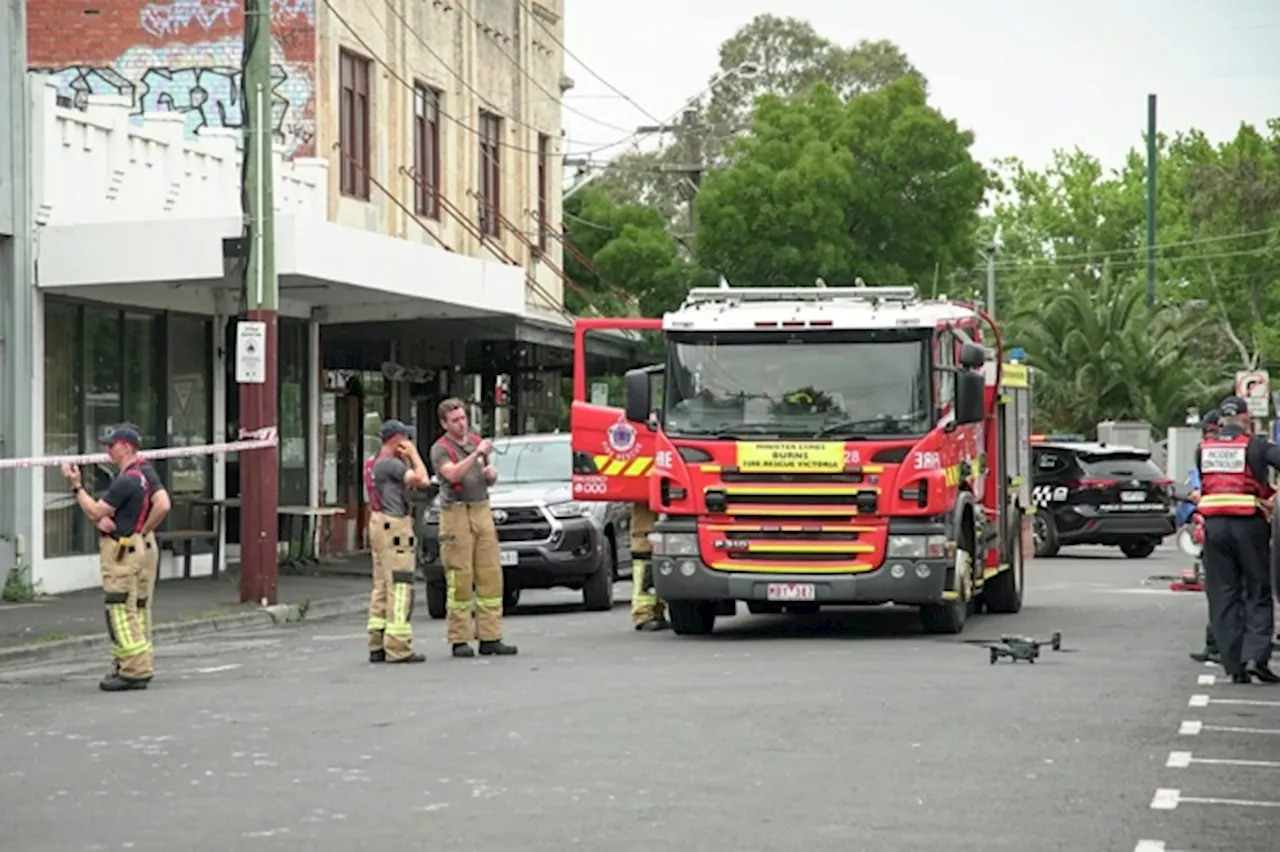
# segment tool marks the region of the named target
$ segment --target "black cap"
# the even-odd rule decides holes
[[[1202,430],[1214,427],[1220,425],[1220,412],[1216,407],[1205,413],[1200,424]]]
[[[380,438],[384,442],[400,436],[412,438],[415,431],[413,427],[406,424],[399,420],[393,419],[389,419],[384,421],[380,429]]]
[[[100,445],[108,447],[121,442],[129,444],[136,449],[141,446],[141,437],[137,429],[129,425],[121,425],[112,428],[97,440]]]
[[[1242,398],[1236,395],[1232,395],[1223,399],[1218,408],[1221,416],[1226,417],[1230,417],[1242,415],[1248,413],[1248,406],[1246,401]]]

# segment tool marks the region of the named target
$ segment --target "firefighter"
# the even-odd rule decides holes
[[[1206,621],[1204,645],[1203,651],[1190,653],[1190,659],[1202,663],[1208,662],[1220,663],[1221,659],[1214,636],[1211,617]],[[1195,524],[1195,503],[1199,500],[1201,483],[1199,470],[1194,465],[1188,473],[1188,483],[1191,489],[1187,502],[1188,511],[1179,518],[1185,524]],[[1215,408],[1206,413],[1201,423],[1202,439],[1216,437],[1220,424],[1220,412]]]
[[[441,508],[439,532],[440,554],[446,578],[447,636],[454,658],[475,657],[471,639],[478,637],[480,655],[517,655],[518,647],[502,642],[503,573],[500,562],[500,548],[489,502],[489,487],[497,482],[497,470],[487,462],[493,449],[491,442],[469,432],[465,403],[452,397],[438,405],[438,417],[444,432],[431,448],[430,463],[441,479],[439,497]]]
[[[100,440],[120,472],[100,499],[96,499],[83,488],[81,471],[76,466],[64,465],[62,470],[84,514],[94,523],[100,534],[99,555],[106,615],[115,667],[99,684],[103,691],[145,690],[153,675],[152,648],[139,620],[138,599],[142,585],[143,550],[141,533],[150,511],[150,486],[141,468],[137,454],[141,439],[136,429],[121,425],[112,429]]]
[[[369,636],[369,662],[374,663],[421,663],[426,657],[413,651],[411,618],[413,608],[416,542],[407,489],[427,487],[429,479],[423,460],[412,440],[414,429],[397,419],[387,419],[380,428],[381,448],[364,465],[364,481],[371,510],[368,531],[371,550],[373,583],[367,628]]]
[[[1260,436],[1252,435],[1247,403],[1238,396],[1229,396],[1219,405],[1220,427],[1218,434],[1203,439],[1197,451],[1197,468],[1202,479],[1197,511],[1205,518],[1204,569],[1212,628],[1223,666],[1235,683],[1279,683],[1280,679],[1269,667],[1274,616],[1270,571],[1270,524],[1266,518],[1273,492],[1268,481],[1268,467],[1280,471],[1280,447]]]
[[[654,525],[655,515],[647,505],[633,504],[631,510],[631,526],[632,588],[631,614],[635,630],[653,632],[667,629],[670,625],[664,616],[664,602],[655,594],[651,565],[652,546],[649,537]]]

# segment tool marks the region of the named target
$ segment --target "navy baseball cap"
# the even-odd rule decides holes
[[[412,438],[415,432],[414,428],[397,419],[389,419],[384,421],[380,429],[380,437],[383,442],[387,441],[395,437],[401,436]]]
[[[141,446],[141,437],[138,430],[129,425],[120,425],[112,428],[97,440],[100,445],[108,447],[121,442],[131,445],[136,449]]]
[[[1227,397],[1219,404],[1218,409],[1221,416],[1226,417],[1239,416],[1248,412],[1248,405],[1244,399],[1236,395],[1232,395]]]
[[[1220,425],[1220,411],[1216,408],[1209,411],[1204,415],[1200,424],[1202,429],[1206,429]]]

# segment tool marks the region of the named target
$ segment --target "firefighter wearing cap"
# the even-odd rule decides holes
[[[1267,518],[1274,492],[1268,481],[1268,467],[1280,471],[1280,448],[1261,436],[1251,435],[1251,422],[1245,400],[1232,395],[1219,404],[1220,428],[1216,435],[1204,437],[1196,453],[1196,465],[1202,480],[1197,510],[1205,520],[1204,567],[1212,628],[1224,668],[1235,683],[1280,683],[1280,678],[1269,667],[1274,616],[1270,571],[1270,524]]]
[[[136,429],[125,426],[110,430],[99,442],[107,448],[108,455],[120,472],[100,499],[96,499],[83,488],[81,472],[77,467],[64,465],[61,472],[72,487],[80,508],[100,532],[99,555],[107,622],[112,645],[113,671],[100,682],[103,691],[146,689],[153,675],[152,649],[138,616],[138,599],[142,582],[143,549],[141,533],[150,509],[150,488],[137,455],[141,440]]]
[[[656,596],[651,568],[652,545],[649,538],[656,516],[647,505],[633,504],[631,511],[631,539],[630,548],[632,559],[632,589],[631,612],[634,629],[638,631],[660,631],[669,628],[670,624],[665,618],[663,601]]]
[[[493,449],[491,442],[469,432],[465,404],[452,397],[439,404],[438,417],[444,433],[430,449],[430,463],[442,481],[439,496],[441,511],[439,538],[442,563],[446,580],[447,637],[454,657],[473,657],[472,638],[478,637],[480,655],[516,655],[518,648],[503,642],[503,581],[499,543],[489,502],[489,487],[497,482],[497,471],[487,461]]]
[[[1203,519],[1197,516],[1193,505],[1199,500],[1201,483],[1199,470],[1193,466],[1189,472],[1187,482],[1191,489],[1187,504],[1189,510],[1184,517],[1180,517],[1181,523],[1192,524],[1202,523]],[[1205,662],[1220,663],[1221,659],[1213,632],[1211,616],[1206,624],[1203,650],[1189,655],[1196,662]],[[1206,413],[1201,423],[1202,439],[1217,436],[1220,424],[1220,413],[1216,408]],[[1201,527],[1200,543],[1203,544]]]
[[[413,428],[398,420],[388,419],[380,427],[382,445],[378,452],[364,463],[364,481],[371,510],[368,532],[371,549],[373,586],[367,627],[369,636],[369,659],[371,663],[420,663],[426,656],[413,651],[411,618],[413,609],[416,542],[407,490],[411,488],[425,488],[430,481],[424,463],[412,440]]]

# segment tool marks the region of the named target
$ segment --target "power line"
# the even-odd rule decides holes
[[[643,115],[652,121],[661,124],[662,120],[645,109],[632,98],[605,79],[583,60],[571,51],[539,17],[527,6],[523,2],[519,2],[520,6],[562,51],[568,57],[575,61],[590,75],[619,97],[634,107]]]
[[[1280,253],[1280,249],[1264,247],[1259,248],[1235,251],[1168,257],[1160,258],[1159,261],[1165,263],[1175,263],[1202,260],[1224,259],[1228,258],[1258,256],[1266,254]],[[1047,263],[1043,264],[1028,264],[1013,268],[1009,271],[1025,271],[1048,270],[1061,268],[1062,264]],[[1147,265],[1147,260],[1144,258],[1140,260],[1111,262],[1107,265],[1111,268],[1129,268]]]
[[[565,110],[580,116],[600,126],[621,132],[628,132],[626,128],[603,121],[564,103],[562,98],[547,90],[520,62],[505,51],[494,40],[493,47],[518,71],[541,92]],[[458,3],[457,10],[479,27],[489,26],[475,17],[466,8],[466,3]],[[384,0],[387,6],[404,24],[406,28],[422,41],[421,37],[417,34],[394,6],[390,0]],[[532,16],[532,12],[521,4],[517,6]]]
[[[1022,270],[1041,268],[1054,268],[1073,261],[1086,261],[1100,264],[1114,256],[1121,255],[1129,255],[1146,251],[1146,245],[1131,248],[1110,250],[1099,252],[1087,252],[1065,255],[1028,262],[1016,260],[1002,261],[995,264],[997,269]],[[1164,251],[1169,249],[1197,246],[1280,233],[1279,227],[1178,241],[1154,245],[1155,251]],[[1168,261],[1180,258],[1163,258]],[[1263,249],[1249,250],[1258,251]]]
[[[417,92],[417,86],[379,57],[373,48],[355,29],[352,25],[335,7],[331,0],[324,0],[325,5],[331,13],[371,58],[391,76],[412,92]],[[470,91],[483,101],[488,101],[462,77],[427,44],[423,42],[424,49],[438,61]],[[437,105],[437,114],[472,135],[483,138],[479,130],[470,126],[467,122],[448,113]],[[500,147],[521,153],[537,156],[547,153],[499,140],[489,140]],[[510,122],[542,133],[542,130],[515,117],[509,117]],[[366,0],[361,1],[376,21],[376,16]],[[378,27],[387,35],[385,28],[379,22]],[[567,144],[571,140],[563,139]]]

